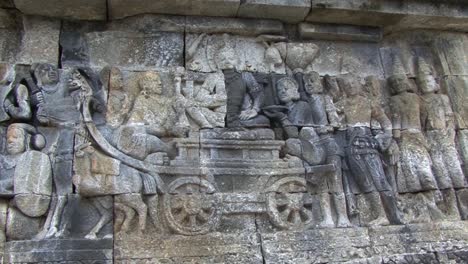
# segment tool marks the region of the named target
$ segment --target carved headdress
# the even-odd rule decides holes
[[[418,57],[417,62],[417,67],[418,65],[417,71],[417,75],[432,75],[433,73],[433,72],[430,66],[425,60],[424,58],[420,57]]]
[[[403,64],[400,59],[397,55],[393,55],[392,58],[392,68],[391,75],[394,76],[399,76],[403,75],[406,76],[406,72],[404,67]]]

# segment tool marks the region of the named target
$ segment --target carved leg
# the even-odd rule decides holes
[[[146,224],[148,209],[146,205],[143,201],[141,195],[142,194],[124,194],[126,195],[122,195],[118,198],[122,199],[120,201],[124,204],[132,208],[138,213],[139,219],[139,228],[142,232],[146,227]]]
[[[437,207],[436,200],[436,191],[428,191],[424,193],[423,194],[426,203],[426,205],[430,213],[431,217],[434,221],[439,221],[444,220],[445,216],[443,212]]]
[[[322,215],[322,221],[320,222],[319,227],[326,228],[330,228],[335,227],[335,225],[332,218],[332,214],[330,202],[330,198],[328,193],[322,193],[319,195],[320,199],[320,207]]]
[[[456,221],[461,219],[460,214],[458,210],[457,204],[457,200],[454,189],[447,189],[445,190],[441,190],[443,202],[443,207],[444,205],[447,220]]]
[[[378,192],[372,192],[368,194],[367,195],[369,200],[370,206],[371,211],[377,213],[377,217],[375,219],[368,223],[368,226],[376,226],[389,225],[390,223],[387,218],[380,196]]]
[[[118,209],[121,210],[124,214],[123,221],[120,230],[117,232],[126,232],[129,230],[131,222],[134,218],[135,214],[135,210],[128,206],[119,203],[115,205],[117,210]]]
[[[346,202],[344,194],[332,194],[332,196],[337,216],[337,227],[352,227],[352,225],[349,220],[348,217],[347,213]]]
[[[48,232],[51,227],[52,219],[54,215],[56,206],[57,206],[57,197],[53,195],[52,200],[49,209],[49,214],[48,212],[47,217],[41,232],[34,237],[35,240],[40,240],[45,239]]]
[[[201,128],[213,128],[213,127],[207,119],[201,112],[197,107],[189,107],[191,108],[187,108],[186,110],[189,115],[200,127]]]
[[[100,220],[98,222],[93,228],[85,237],[87,239],[97,239],[97,235],[104,225],[111,221],[113,218],[113,214],[106,208],[102,206],[99,200],[93,200],[92,202],[93,204],[96,208],[101,216]]]
[[[398,207],[397,206],[397,202],[394,194],[393,191],[383,191],[380,193],[385,206],[388,208],[391,222],[394,224],[403,224],[403,217]]]
[[[48,238],[55,237],[59,230],[59,228],[62,216],[63,211],[67,203],[67,196],[58,196],[57,199],[57,203],[55,207],[51,221],[49,230],[45,236],[45,238]]]

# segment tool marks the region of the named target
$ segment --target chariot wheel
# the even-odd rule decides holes
[[[221,211],[220,205],[221,201],[220,197],[215,193],[216,191],[215,187],[208,181],[194,177],[188,178],[181,178],[174,181],[168,186],[168,193],[163,195],[163,211],[167,222],[170,229],[178,234],[187,235],[199,235],[207,233],[216,228],[219,222]]]
[[[277,181],[267,189],[266,196],[267,213],[272,224],[279,229],[288,230],[301,230],[310,226],[313,222],[312,199],[309,193],[307,193],[305,179],[298,177],[286,177]]]

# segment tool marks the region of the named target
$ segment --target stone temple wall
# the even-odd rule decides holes
[[[468,3],[459,0],[431,1],[352,0],[290,1],[232,0],[166,1],[84,0],[62,1],[0,0],[0,242],[1,263],[407,263],[468,263],[468,34]]]

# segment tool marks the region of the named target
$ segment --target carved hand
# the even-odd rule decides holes
[[[240,120],[248,120],[253,118],[257,116],[258,114],[258,112],[257,111],[253,109],[248,109],[250,110],[245,110],[241,112],[239,116]]]

